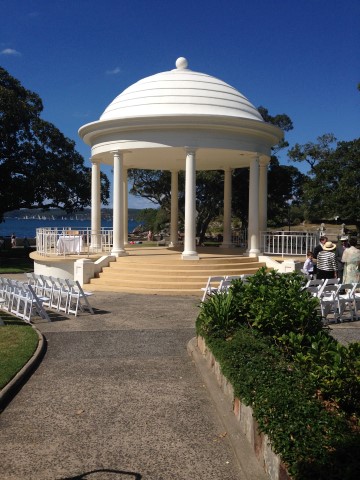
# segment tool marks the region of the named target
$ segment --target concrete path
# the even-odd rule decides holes
[[[0,479],[5,480],[115,479],[188,480],[258,480],[266,478],[249,449],[243,446],[241,467],[233,450],[231,440],[192,359],[187,352],[187,343],[195,335],[194,324],[198,311],[199,299],[192,297],[174,297],[103,293],[97,293],[91,298],[96,315],[82,314],[77,318],[64,319],[60,317],[51,323],[37,323],[36,327],[44,334],[47,342],[47,352],[39,367],[0,416]]]

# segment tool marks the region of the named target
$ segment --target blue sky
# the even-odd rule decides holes
[[[218,77],[238,89],[256,106],[265,106],[271,114],[287,113],[294,122],[294,130],[286,136],[291,145],[313,141],[323,133],[334,133],[339,140],[351,140],[360,136],[360,92],[356,91],[360,78],[360,1],[353,0],[134,0],[0,0],[0,65],[29,89],[39,94],[44,104],[43,118],[53,123],[68,137],[76,141],[77,149],[89,164],[90,150],[79,138],[77,132],[80,126],[98,119],[109,103],[128,86],[144,77],[174,68],[177,57],[184,56],[189,60],[189,68]],[[135,208],[148,206],[144,201],[130,197],[129,206]]]

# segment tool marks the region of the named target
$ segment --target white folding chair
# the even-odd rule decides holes
[[[25,305],[23,287],[18,281],[8,279],[11,293],[9,312],[22,319],[24,316],[23,312],[24,312]]]
[[[218,290],[219,291],[228,291],[233,281],[238,279],[243,280],[244,275],[229,275],[225,277],[225,278],[220,284]]]
[[[321,315],[324,321],[328,321],[328,317],[332,314],[332,320],[337,321],[339,317],[339,308],[338,293],[341,285],[324,285],[321,289],[319,296],[320,301]]]
[[[22,300],[24,305],[23,310],[23,316],[22,318],[26,321],[30,323],[34,312],[36,312],[40,317],[49,322],[51,321],[49,316],[43,306],[43,300],[47,301],[47,297],[40,297],[36,294],[35,290],[32,285],[24,284],[23,287],[23,296]]]
[[[356,319],[356,320],[360,320],[360,283],[354,283],[353,298],[353,312]]]
[[[70,293],[70,288],[64,279],[58,278],[58,281],[61,287],[59,295],[58,311],[62,311],[66,313],[67,313],[68,309],[68,305]]]
[[[59,311],[59,307],[61,291],[61,285],[58,279],[52,276],[48,276],[48,281],[51,282],[52,287],[52,291],[50,303],[50,308],[52,308],[58,311]]]
[[[309,287],[317,287],[319,290],[321,286],[322,287],[325,281],[324,279],[309,279],[305,286],[306,288]]]
[[[41,296],[43,295],[44,287],[43,281],[40,275],[33,272],[26,274],[26,275],[28,279],[28,285],[32,286],[36,294]]]
[[[1,307],[4,311],[9,309],[10,301],[10,297],[9,284],[6,278],[2,277],[0,277],[0,295],[2,299]]]
[[[351,321],[354,319],[355,312],[354,299],[354,293],[356,289],[356,284],[347,283],[349,284],[341,284],[339,289],[338,296],[339,319],[341,322],[347,319]],[[349,317],[345,316],[348,311]]]
[[[52,302],[53,294],[53,284],[49,277],[42,275],[40,275],[39,282],[39,293],[41,290],[41,296],[47,298],[43,302],[44,305],[50,307]]]
[[[208,296],[221,289],[223,283],[226,279],[228,277],[224,276],[209,276],[207,282],[206,286],[201,288],[201,289],[204,293],[201,301],[204,302],[207,296]]]
[[[314,286],[310,286],[308,287],[304,287],[304,291],[305,290],[314,297],[319,297],[320,289],[318,287]]]
[[[69,288],[69,295],[68,302],[67,313],[73,313],[76,317],[79,309],[83,311],[87,308],[91,314],[95,314],[89,302],[87,297],[93,295],[93,292],[88,292],[83,290],[78,281],[76,281],[69,279],[65,279],[66,282]]]
[[[325,279],[325,280],[324,284],[327,285],[336,285],[340,284],[340,278],[333,278],[329,279]]]

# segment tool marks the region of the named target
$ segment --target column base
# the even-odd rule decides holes
[[[182,260],[199,260],[199,256],[197,252],[195,251],[183,251],[181,256]]]
[[[248,256],[251,257],[256,257],[260,255],[260,250],[258,249],[250,249],[248,253]]]
[[[111,252],[111,256],[112,255],[116,257],[127,256],[128,254],[124,249],[120,249],[114,250],[114,248]]]

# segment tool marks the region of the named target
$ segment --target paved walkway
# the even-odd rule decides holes
[[[47,352],[39,367],[0,416],[0,443],[1,447],[0,476],[1,480],[59,480],[71,479],[108,480],[146,480],[262,480],[266,477],[256,463],[253,453],[240,438],[241,451],[234,452],[231,434],[227,430],[186,348],[189,341],[195,335],[194,324],[198,311],[199,299],[192,297],[151,296],[111,293],[96,293],[92,300],[96,315],[82,314],[77,318],[59,318],[51,323],[36,323],[37,328],[46,336]],[[360,322],[333,325],[332,332],[342,342],[360,341]]]
[[[258,468],[250,451],[245,448],[243,454],[245,462],[240,466],[234,453],[230,439],[199,374],[187,351],[187,343],[195,335],[194,324],[198,311],[199,300],[193,297],[171,297],[105,293],[97,294],[91,299],[96,311],[95,315],[81,314],[78,318],[62,319],[49,323],[36,323],[37,328],[46,336],[47,352],[39,367],[0,416],[0,443],[1,447],[0,478],[4,480],[105,479],[210,480],[265,479],[262,471]]]

